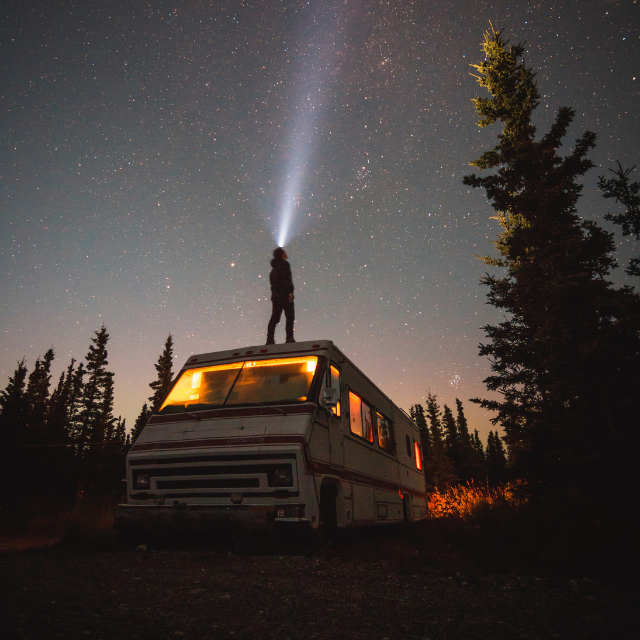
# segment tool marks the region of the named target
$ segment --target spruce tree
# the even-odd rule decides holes
[[[463,406],[462,401],[458,398],[456,398],[456,410],[457,408],[456,425],[457,429],[461,443],[466,445],[471,443],[470,436],[468,428],[468,423],[465,415]]]
[[[429,456],[431,447],[431,440],[427,423],[424,411],[424,407],[420,404],[411,405],[410,412],[410,417],[419,429],[420,436],[423,453],[423,457],[427,458]]]
[[[562,106],[549,132],[538,141],[531,117],[540,100],[534,73],[522,62],[523,45],[509,45],[498,31],[486,32],[483,44],[485,60],[476,67],[478,83],[489,91],[491,97],[474,99],[481,128],[501,121],[502,129],[496,146],[471,164],[481,170],[493,170],[488,176],[468,175],[464,184],[485,189],[502,229],[496,241],[497,258],[485,257],[486,264],[507,269],[504,278],[488,274],[482,282],[489,287],[488,302],[506,314],[500,325],[483,327],[490,341],[480,346],[480,354],[490,356],[493,374],[485,380],[488,389],[502,394],[503,400],[478,400],[483,407],[497,411],[494,423],[503,425],[511,457],[520,474],[535,482],[529,486],[546,487],[573,484],[586,490],[598,486],[619,467],[620,456],[638,444],[632,425],[640,409],[637,396],[640,344],[637,330],[638,300],[629,290],[615,290],[605,278],[615,263],[610,254],[615,247],[610,233],[577,215],[576,204],[582,188],[578,181],[593,165],[586,155],[595,144],[595,134],[585,131],[566,158],[557,154],[575,111]]]
[[[457,469],[460,461],[459,441],[457,427],[453,414],[450,408],[445,404],[443,408],[442,421],[441,423],[444,431],[444,440],[447,453]]]
[[[72,359],[66,370],[61,373],[58,383],[50,397],[46,423],[47,441],[58,446],[47,450],[47,467],[46,472],[51,491],[58,498],[69,500],[75,496],[78,469],[74,459],[74,451],[72,447],[62,446],[71,444],[71,419],[79,393],[74,394],[75,359]]]
[[[27,402],[29,406],[27,423],[30,430],[36,430],[41,431],[44,426],[46,415],[48,410],[49,392],[51,377],[50,371],[52,362],[54,358],[54,353],[53,349],[49,349],[43,358],[38,357],[33,370],[29,376],[28,382],[25,394]],[[33,433],[31,438],[38,438],[41,434],[37,436]]]
[[[458,481],[452,462],[446,452],[441,423],[441,412],[437,402],[437,396],[429,391],[427,397],[426,412],[429,424],[430,438],[430,447],[429,456],[425,458],[423,465],[427,487],[436,489],[443,492]]]
[[[157,373],[157,379],[149,384],[154,393],[149,399],[150,406],[152,413],[158,411],[162,403],[171,389],[173,376],[172,370],[173,360],[173,342],[172,335],[169,334],[157,363],[154,365]]]
[[[460,399],[456,398],[457,417],[456,418],[456,426],[458,434],[459,458],[459,468],[456,470],[462,482],[477,481],[484,481],[486,475],[486,471],[484,461],[484,456],[479,454],[474,444],[473,439],[468,430],[468,423],[464,413],[463,405]]]
[[[505,451],[501,440],[497,432],[490,431],[487,442],[486,455],[487,481],[490,486],[496,486],[506,481],[507,477],[507,461]]]
[[[484,462],[484,455],[485,457],[484,447],[482,442],[479,436],[478,429],[474,430],[473,443],[474,447],[478,453],[481,455]]]
[[[134,442],[138,437],[152,414],[152,410],[148,406],[146,402],[145,402],[134,424],[131,434],[131,438]]]
[[[50,398],[47,420],[47,425],[50,432],[55,435],[55,440],[61,442],[68,441],[70,434],[70,424],[74,371],[76,361],[72,358],[70,363],[66,370],[61,373],[58,383]]]
[[[145,402],[134,424],[131,435],[131,439],[135,441],[142,431],[148,420],[154,412],[157,412],[171,389],[173,374],[172,370],[173,358],[173,341],[172,336],[170,333],[165,342],[163,350],[160,355],[158,361],[154,366],[157,373],[157,378],[148,385],[154,392],[149,399],[149,404]]]
[[[8,509],[14,508],[20,505],[23,492],[23,478],[25,462],[24,450],[19,445],[27,444],[25,431],[28,417],[29,406],[26,396],[26,381],[28,372],[24,357],[18,364],[5,389],[0,392],[0,444],[4,445],[0,449],[0,485],[3,489],[0,493],[0,507]]]
[[[598,186],[603,192],[603,197],[607,199],[614,198],[616,202],[620,203],[626,208],[626,212],[614,214],[607,213],[605,218],[621,226],[623,236],[634,236],[636,240],[640,240],[640,182],[631,182],[629,177],[635,166],[625,170],[619,162],[617,170],[609,169],[616,176],[607,180],[604,175],[599,177]],[[625,270],[629,275],[640,276],[640,258],[633,258]]]
[[[79,419],[79,428],[78,439],[81,443],[101,441],[110,411],[109,403],[113,403],[113,374],[107,371],[107,345],[109,337],[106,328],[103,324],[101,329],[96,332],[86,356],[86,367],[87,379],[83,386],[82,403]],[[111,394],[110,398],[106,398],[104,394]]]
[[[0,438],[3,443],[13,442],[17,441],[19,434],[22,433],[27,421],[29,405],[25,391],[28,370],[25,363],[25,359],[23,358],[10,378],[7,387],[0,394]]]
[[[84,383],[86,372],[84,363],[80,362],[74,371],[72,366],[68,369],[68,373],[71,377],[70,382],[70,389],[67,408],[68,415],[67,430],[72,441],[76,442],[80,442],[83,434],[84,398]]]

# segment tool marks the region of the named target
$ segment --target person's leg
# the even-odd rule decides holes
[[[294,337],[294,327],[295,317],[294,302],[290,301],[285,305],[284,310],[286,322],[286,342],[295,342]]]
[[[267,339],[266,344],[275,344],[275,329],[281,318],[282,313],[283,309],[283,305],[278,302],[274,300],[272,303],[272,314],[268,324]]]

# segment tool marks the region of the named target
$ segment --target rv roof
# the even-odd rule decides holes
[[[187,369],[213,363],[245,360],[249,357],[254,360],[279,356],[307,355],[316,351],[326,351],[334,347],[342,357],[349,361],[356,370],[372,384],[376,386],[373,382],[336,347],[331,340],[313,340],[309,341],[269,345],[261,345],[245,347],[230,350],[193,355],[184,364],[183,369]],[[383,391],[379,391],[410,420],[409,416],[405,410],[395,404]]]
[[[246,347],[230,350],[194,355],[188,359],[183,368],[188,368],[216,362],[242,360],[249,357],[253,360],[285,355],[285,356],[306,354],[316,351],[325,351],[329,349],[334,345],[330,340],[316,340],[310,341],[270,345],[262,345]]]

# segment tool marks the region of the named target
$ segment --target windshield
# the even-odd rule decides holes
[[[241,362],[187,370],[180,377],[160,409],[159,413],[172,413],[182,411],[190,411],[223,406],[279,402],[306,401],[318,360],[316,356]]]

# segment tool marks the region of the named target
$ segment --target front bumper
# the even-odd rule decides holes
[[[277,525],[296,522],[305,525],[309,524],[306,518],[282,518],[277,507],[265,505],[229,505],[222,506],[200,505],[188,505],[183,503],[174,506],[154,505],[136,505],[120,504],[115,512],[114,527],[121,531],[141,530],[156,531],[224,531],[240,529],[271,531]]]

